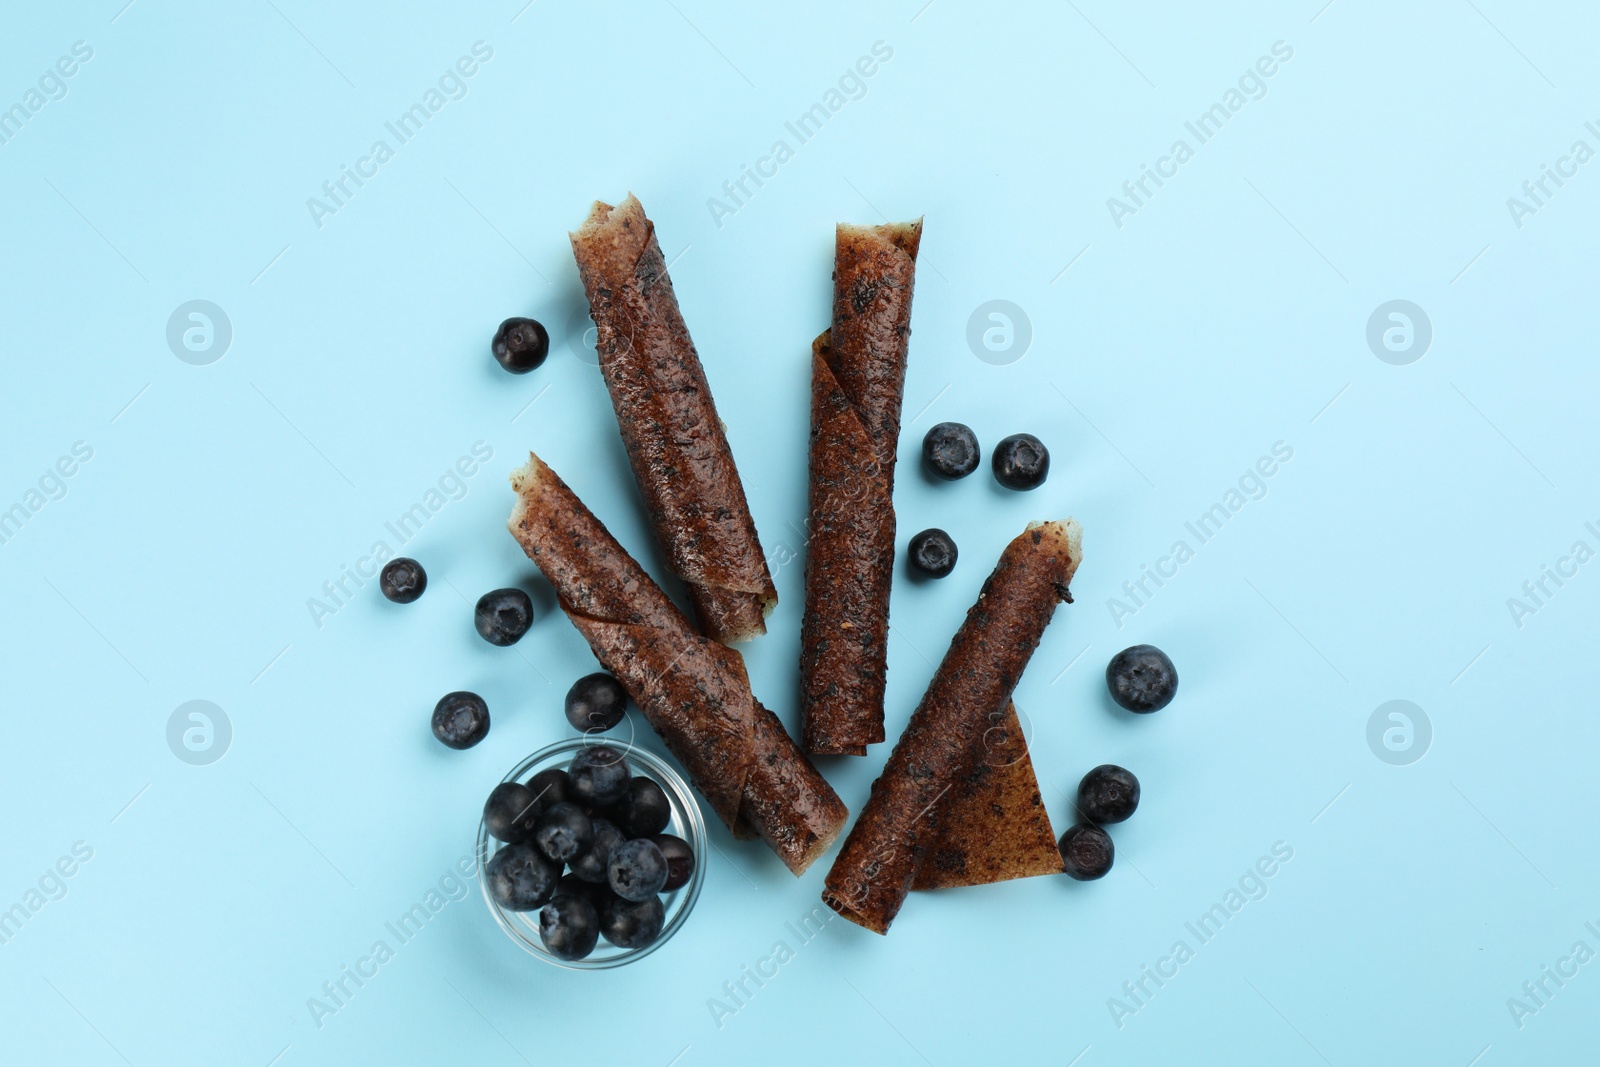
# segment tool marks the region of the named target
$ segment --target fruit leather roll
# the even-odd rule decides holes
[[[672,571],[685,582],[693,609],[703,632],[722,642],[740,641],[765,633],[765,619],[778,600],[737,470],[702,367],[679,308],[654,229],[638,200],[631,195],[615,207],[597,201],[585,223],[569,237],[597,330],[597,354],[629,459],[659,544]]]
[[[952,884],[919,874],[946,843],[960,836],[956,821],[973,813],[963,795],[989,774],[984,737],[997,718],[1015,731],[1009,699],[1059,601],[1070,601],[1069,584],[1081,560],[1081,529],[1071,519],[1033,525],[1008,545],[958,632],[891,755],[825,881],[824,902],[850,920],[881,935],[887,930],[912,887]],[[1029,869],[1011,871],[1002,877],[1061,871],[1060,857],[1039,855]]]
[[[813,343],[810,451],[809,521],[801,659],[802,742],[812,753],[864,755],[867,745],[884,740],[883,717],[890,589],[895,551],[895,523],[892,494],[906,364],[915,266],[923,224],[915,222],[868,227],[841,225],[837,228],[832,326]]]
[[[508,524],[512,533],[557,592],[561,606],[603,666],[617,678],[687,772],[691,781],[736,837],[761,837],[797,876],[833,842],[848,815],[846,807],[783,728],[776,716],[753,697],[741,654],[701,634],[552,470],[531,453],[528,463],[510,476],[517,500]]]

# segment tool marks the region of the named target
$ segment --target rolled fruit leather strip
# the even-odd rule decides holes
[[[895,554],[895,520],[892,495],[906,369],[912,298],[922,219],[910,223],[837,227],[832,326],[813,343],[808,536],[801,660],[802,744],[811,753],[864,755],[867,745],[884,741],[883,717],[890,592]]]
[[[529,463],[511,474],[517,501],[508,523],[510,531],[555,589],[562,608],[605,669],[614,674],[720,818],[737,837],[761,837],[798,876],[836,839],[848,815],[846,807],[771,713],[753,697],[741,654],[699,633],[658,586],[551,469],[530,452]]]
[[[597,330],[596,351],[629,459],[657,541],[672,572],[684,581],[697,619],[704,632],[722,642],[742,641],[765,633],[765,618],[777,603],[776,593],[726,436],[701,364],[678,305],[654,227],[632,194],[616,207],[597,201],[585,222],[569,237]]]
[[[1081,560],[1081,527],[1072,519],[1033,525],[1008,545],[953,640],[827,876],[822,900],[848,919],[879,934],[885,933],[940,842],[952,831],[952,814],[959,814],[961,790],[984,764],[984,735],[995,712],[1004,710],[1059,601],[1070,601],[1069,584]]]

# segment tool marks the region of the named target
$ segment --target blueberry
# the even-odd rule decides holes
[[[580,879],[589,883],[605,883],[608,878],[609,862],[616,849],[626,842],[628,836],[611,822],[603,818],[593,818],[591,822],[593,829],[592,839],[586,848],[570,859],[571,872]]]
[[[567,769],[573,797],[576,801],[600,807],[611,805],[623,799],[627,794],[631,774],[626,759],[621,751],[609,745],[594,745],[585,748],[574,757]]]
[[[659,784],[648,778],[635,776],[628,784],[627,792],[615,808],[617,823],[630,838],[649,837],[666,829],[671,820],[672,808],[668,797]]]
[[[1136,777],[1126,769],[1116,765],[1107,764],[1096,767],[1084,776],[1078,788],[1077,808],[1084,819],[1098,826],[1123,822],[1135,812],[1140,798],[1140,786]]]
[[[504,321],[496,331],[491,346],[493,355],[503,368],[512,373],[521,374],[533,370],[544,362],[548,354],[549,342],[548,334],[544,326],[536,320],[522,317],[513,317]]]
[[[530,911],[545,905],[554,894],[560,870],[528,842],[505,846],[497,851],[488,863],[486,870],[491,896],[504,909],[510,911]]]
[[[600,909],[600,931],[607,941],[620,948],[631,949],[643,948],[657,940],[661,932],[665,916],[665,908],[659,897],[653,895],[641,901],[630,901],[614,896],[604,902]]]
[[[528,840],[545,805],[526,786],[512,781],[495,786],[484,807],[483,817],[488,833],[500,841],[513,844]]]
[[[1087,881],[1101,878],[1111,869],[1114,853],[1111,838],[1103,829],[1088,823],[1078,823],[1061,835],[1058,845],[1065,867],[1065,873],[1076,880]]]
[[[401,557],[388,561],[381,570],[379,578],[381,592],[390,601],[401,604],[408,604],[418,599],[424,593],[427,583],[427,575],[421,564],[410,558]]]
[[[575,729],[584,732],[609,730],[619,724],[625,716],[628,697],[620,683],[610,674],[598,672],[579,679],[567,693],[564,707],[566,718]]]
[[[513,588],[503,588],[484,594],[477,602],[474,619],[477,632],[489,643],[503,647],[515,644],[527,631],[532,621],[533,611],[531,599],[525,591]]]
[[[996,479],[1005,487],[1020,491],[1033,490],[1045,481],[1049,467],[1049,453],[1041,441],[1031,434],[1022,433],[1006,437],[997,445],[992,457],[992,466]]]
[[[467,749],[479,743],[489,731],[490,720],[486,703],[477,694],[465,691],[448,693],[437,703],[432,716],[432,731],[439,741],[453,749]]]
[[[687,884],[692,876],[695,866],[695,856],[689,844],[681,838],[670,834],[656,834],[651,839],[661,851],[666,861],[668,869],[668,876],[662,891],[673,891]]]
[[[1142,644],[1124,649],[1111,659],[1106,672],[1107,684],[1113,700],[1124,709],[1138,713],[1151,713],[1168,705],[1175,695],[1178,684],[1178,677],[1172,661],[1164,652],[1152,645]]]
[[[527,787],[546,809],[555,804],[572,800],[570,781],[565,770],[560,768],[548,768],[537,773],[526,783]]]
[[[908,546],[909,563],[915,571],[932,578],[942,578],[951,573],[957,561],[958,549],[952,538],[943,529],[931,528],[912,536]]]
[[[540,914],[540,936],[546,950],[560,959],[577,960],[586,957],[593,951],[599,937],[599,916],[595,906],[586,896],[558,894],[546,904]]]
[[[631,901],[642,901],[661,891],[666,883],[668,875],[667,862],[660,848],[652,840],[642,838],[628,841],[613,852],[608,870],[608,880],[611,888],[618,896]]]
[[[534,829],[533,840],[548,858],[563,864],[589,846],[593,837],[593,826],[591,818],[573,803],[559,802],[546,809],[540,817]]]
[[[979,465],[980,447],[974,432],[966,425],[954,422],[943,422],[932,427],[924,437],[922,451],[924,462],[930,472],[941,479],[956,480],[971,474]]]

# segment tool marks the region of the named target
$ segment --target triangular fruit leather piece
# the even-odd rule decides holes
[[[970,777],[954,786],[940,806],[938,833],[912,884],[913,891],[985,884],[1023,877],[1061,873],[1064,869],[1014,704],[1008,702],[998,724],[984,733],[984,750]]]

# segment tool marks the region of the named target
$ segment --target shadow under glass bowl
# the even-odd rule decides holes
[[[504,844],[491,837],[481,819],[477,834],[478,881],[486,905],[500,927],[518,945],[548,963],[574,970],[608,969],[639,960],[663,946],[685,923],[700,893],[706,865],[704,853],[709,846],[706,827],[694,794],[679,773],[657,756],[623,741],[578,737],[547,746],[518,764],[502,781],[524,783],[536,774],[550,768],[565,769],[573,757],[584,748],[604,744],[622,751],[632,774],[651,778],[664,790],[673,813],[665,832],[686,840],[694,854],[694,869],[688,884],[660,895],[666,911],[660,936],[649,945],[635,949],[621,949],[601,938],[590,955],[580,960],[564,960],[546,951],[539,934],[539,910],[516,912],[504,910],[490,894],[487,873],[488,862]]]

